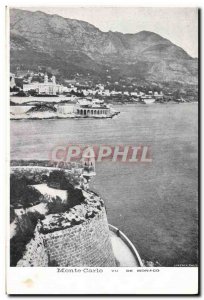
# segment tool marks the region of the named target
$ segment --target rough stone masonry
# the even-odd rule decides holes
[[[45,234],[39,232],[38,226],[36,230],[35,236],[27,246],[27,250],[22,259],[18,262],[17,266],[24,266],[45,267],[49,266],[72,267],[112,267],[116,265],[109,234],[109,229],[105,209],[103,206],[100,212],[92,218],[88,219],[81,224],[68,228]]]

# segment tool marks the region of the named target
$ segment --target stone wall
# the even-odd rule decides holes
[[[83,201],[79,204],[74,206],[63,213],[58,213],[45,215],[44,219],[39,221],[36,227],[33,238],[27,245],[22,259],[18,260],[17,267],[28,267],[32,266],[37,267],[58,266],[77,267],[87,266],[90,267],[110,267],[115,266],[115,260],[112,248],[107,218],[103,200],[95,193],[88,190],[82,190],[83,196]],[[31,160],[21,167],[22,160],[11,168],[11,172],[32,176],[45,174],[49,173],[52,169],[57,170],[54,167],[50,168],[42,166],[49,162],[39,162],[40,165],[34,166],[30,166]],[[74,177],[73,168],[70,170],[66,170],[68,175],[69,171]]]
[[[38,226],[37,226],[34,233],[34,238],[27,244],[25,254],[24,252],[23,258],[18,261],[17,266],[18,267],[47,267],[48,265],[48,254],[46,249],[44,246],[43,235],[39,233]]]
[[[92,267],[110,267],[115,266],[115,260],[110,239],[108,224],[106,214],[104,206],[101,211],[93,218],[88,220],[82,224],[76,225],[73,227],[51,233],[44,234],[44,242],[47,252],[48,252],[49,264],[54,266],[81,267],[85,266]]]
[[[46,267],[50,266],[73,267],[112,267],[116,265],[111,243],[109,229],[105,210],[104,206],[99,213],[94,217],[81,224],[63,230],[59,230],[51,233],[44,234],[39,232],[40,228],[40,224],[38,224],[35,230],[34,237],[28,244],[22,259],[17,263],[17,267]]]

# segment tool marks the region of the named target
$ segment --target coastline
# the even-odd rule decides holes
[[[117,113],[114,113],[110,116],[94,116],[96,117],[92,116],[90,117],[86,116],[82,117],[84,116],[58,116],[42,117],[33,117],[28,116],[18,117],[16,118],[10,117],[10,120],[46,120],[69,119],[75,119],[79,120],[84,119],[111,119],[120,114],[120,112],[115,112]]]
[[[29,112],[31,113],[25,111],[21,113],[15,113],[15,108],[17,109],[21,108],[21,107],[25,109],[25,107],[35,107],[35,103],[34,106],[31,101],[31,103],[21,104],[12,105],[9,107],[12,107],[13,111],[14,112],[10,111],[10,120],[43,120],[52,120],[73,119],[79,120],[84,119],[111,119],[119,115],[122,112],[113,110],[109,116],[105,115],[93,116],[94,115],[86,116],[82,116],[78,115],[73,112],[65,113],[67,114],[62,114],[56,111],[41,111]],[[196,104],[200,103],[198,101],[188,102],[180,102],[171,101],[167,102],[155,102],[150,104],[142,103],[134,102],[136,103],[118,103],[113,106],[117,108],[121,106],[126,107],[124,106],[131,107],[147,107],[157,105],[170,105],[183,104],[181,105],[190,104]],[[74,104],[68,103],[70,104],[64,104],[71,107]],[[53,105],[54,106],[56,104],[50,103],[48,103]],[[62,105],[65,103],[57,103]]]
[[[103,119],[101,120],[108,119],[113,119],[113,118],[118,116],[122,112],[118,111],[114,111],[110,116],[78,116],[73,113],[67,114],[49,113],[48,112],[46,117],[46,112],[42,113],[42,112],[37,113],[36,111],[35,116],[24,113],[16,115],[12,113],[11,112],[10,119],[11,121],[32,120],[61,120],[65,119],[67,120],[71,119],[80,120],[89,119],[94,120]],[[159,103],[146,104],[134,103],[125,103],[117,104],[113,105],[116,107],[121,106],[130,106],[128,107],[142,106],[147,107],[156,105],[161,104],[162,106],[164,105],[168,105],[183,104],[181,105],[190,104],[196,104],[200,103],[197,101],[193,101],[195,102],[187,102],[181,103],[177,102]],[[40,117],[39,113],[40,114],[42,115]],[[19,104],[18,107],[20,106]]]

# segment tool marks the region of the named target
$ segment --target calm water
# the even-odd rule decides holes
[[[153,161],[149,164],[139,163],[135,164],[106,162],[98,163],[96,167],[97,175],[92,181],[91,185],[104,199],[107,207],[109,223],[119,227],[134,243],[143,259],[154,261],[158,260],[163,266],[172,266],[176,264],[197,264],[197,209],[198,163],[197,159],[198,153],[198,128],[197,124],[198,112],[197,104],[122,106],[117,108],[122,112],[117,119],[93,120],[88,119],[78,120],[35,120],[11,121],[11,159],[48,159],[48,153],[53,146],[71,143],[86,144],[131,144],[137,146],[141,144],[151,147]]]

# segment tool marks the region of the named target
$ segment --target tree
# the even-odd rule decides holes
[[[27,180],[25,176],[19,177],[13,174],[11,174],[10,179],[10,203],[15,206],[14,207],[18,204],[20,204],[25,208],[29,207],[30,206],[39,201],[41,194],[40,192],[33,187],[28,185]]]
[[[10,86],[10,92],[19,92],[20,90],[20,88],[16,86],[15,85],[12,89]]]
[[[34,96],[38,95],[37,91],[33,89],[32,89],[28,91],[28,94],[32,96]]]

